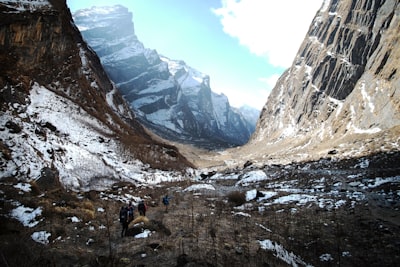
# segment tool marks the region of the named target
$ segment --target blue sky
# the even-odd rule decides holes
[[[136,35],[146,48],[155,49],[161,54],[176,60],[183,60],[190,66],[205,74],[210,75],[210,84],[213,91],[217,93],[224,93],[229,99],[231,105],[237,107],[244,105],[252,106],[258,109],[262,108],[278,77],[290,66],[315,14],[324,0],[167,0],[66,0],[72,12],[93,6],[108,6],[118,4],[124,5],[132,12]]]

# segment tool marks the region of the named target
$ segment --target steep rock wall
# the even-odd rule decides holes
[[[400,123],[400,74],[398,68],[400,52],[399,42],[400,32],[400,12],[399,1],[393,0],[356,0],[348,1],[332,0],[326,1],[315,17],[292,65],[279,79],[262,111],[256,131],[248,144],[270,148],[271,153],[312,153],[316,148],[328,150],[336,149],[340,150],[341,143],[351,143],[356,144],[358,140],[368,139],[377,140],[389,131],[398,131]],[[371,153],[381,150],[381,145],[364,148]],[[389,141],[394,149],[399,140],[381,139],[382,143]],[[357,150],[356,146],[351,150]]]

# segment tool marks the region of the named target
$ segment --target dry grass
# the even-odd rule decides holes
[[[119,183],[120,189],[113,188],[104,194],[129,194],[135,196],[145,197],[147,203],[155,202],[146,213],[151,223],[134,226],[131,223],[128,237],[120,239],[121,226],[118,221],[119,202],[100,199],[100,192],[93,192],[82,194],[64,191],[60,187],[37,196],[33,191],[22,193],[14,187],[18,180],[11,178],[1,183],[6,200],[13,199],[31,208],[42,207],[43,211],[39,224],[34,228],[25,228],[20,224],[6,216],[0,216],[1,230],[0,248],[6,259],[13,263],[9,266],[24,266],[13,264],[19,262],[18,254],[8,249],[21,249],[26,255],[28,247],[36,255],[43,254],[42,258],[32,258],[36,262],[26,259],[26,266],[47,266],[52,264],[44,260],[52,260],[66,266],[77,264],[91,266],[93,259],[111,256],[109,262],[117,263],[122,258],[129,259],[131,264],[141,264],[147,266],[176,266],[176,259],[184,254],[188,255],[187,260],[191,263],[206,266],[205,262],[214,266],[285,266],[273,252],[261,249],[257,241],[268,239],[282,246],[288,251],[300,256],[310,265],[319,266],[331,266],[337,262],[341,266],[390,266],[399,261],[400,251],[394,238],[400,234],[398,209],[382,207],[374,198],[360,202],[353,207],[350,200],[342,207],[332,210],[319,208],[318,206],[300,206],[295,203],[267,205],[258,201],[250,201],[252,206],[238,213],[234,207],[245,203],[245,193],[238,190],[248,190],[234,186],[238,180],[214,180],[216,191],[187,192],[181,189],[189,187],[191,182],[183,181],[144,188],[124,183]],[[330,185],[342,178],[322,173],[301,172],[303,166],[311,164],[310,170],[322,170],[329,165],[329,170],[348,170],[357,163],[359,159],[350,159],[337,163],[317,162],[313,163],[295,164],[289,169],[282,165],[268,167],[270,171],[279,175],[272,180],[258,184],[259,188],[266,188],[279,182],[292,184],[296,188],[313,188],[313,181],[320,180],[319,174],[325,178],[324,187],[330,189]],[[388,178],[398,174],[400,153],[384,155],[379,160],[371,156],[369,174],[375,170],[380,178],[385,172]],[[43,230],[52,233],[47,246],[36,244],[31,237],[32,232]],[[398,184],[389,184],[370,193],[397,192]],[[160,202],[162,196],[167,193],[173,197],[167,213]],[[144,229],[151,230],[152,234],[146,239],[132,238]],[[5,201],[0,214],[9,213],[14,207],[11,201]],[[321,263],[319,257],[326,253],[330,253],[336,262]],[[219,186],[225,190],[230,186],[233,191],[228,194],[218,190]],[[106,212],[96,212],[96,207],[103,207]],[[278,190],[277,198],[288,194]],[[344,257],[342,252],[351,252],[351,257]],[[81,220],[77,223],[70,219],[75,216]],[[16,239],[26,243],[26,247],[19,244]],[[85,244],[91,239],[95,240],[89,245]],[[271,198],[268,202],[273,203],[275,198]],[[343,174],[343,178],[347,178],[349,174]]]
[[[92,220],[95,219],[95,212],[94,210],[84,209],[80,209],[79,211],[78,209],[78,214],[81,214],[81,217],[83,221],[87,222]]]
[[[37,181],[32,181],[30,182],[32,194],[36,195],[40,195],[42,192],[40,188],[36,182]]]

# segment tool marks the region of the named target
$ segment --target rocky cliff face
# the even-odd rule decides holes
[[[250,146],[263,147],[271,157],[280,154],[311,154],[315,153],[320,155],[333,154],[344,151],[353,156],[359,153],[372,153],[384,150],[398,149],[399,140],[400,110],[400,72],[399,67],[400,49],[398,45],[400,36],[400,12],[399,1],[354,0],[350,1],[331,0],[326,1],[315,17],[292,65],[280,78],[264,106],[255,134],[251,137]]]
[[[74,21],[80,29],[85,39],[100,57],[105,69],[110,77],[138,115],[138,119],[146,126],[165,138],[210,148],[241,145],[247,142],[255,127],[255,123],[248,120],[237,110],[230,107],[227,97],[213,93],[210,86],[210,77],[192,68],[182,61],[172,60],[159,54],[154,50],[146,49],[135,34],[132,19],[132,15],[125,7],[119,6],[99,7],[79,11],[74,14]]]
[[[134,174],[122,173],[119,164],[125,163],[129,169],[141,169],[131,160],[138,159],[145,163],[150,163],[153,167],[182,169],[190,164],[172,147],[153,141],[141,125],[137,122],[125,101],[118,92],[105,73],[96,54],[87,47],[73,21],[64,1],[0,1],[0,86],[1,112],[0,121],[1,177],[13,176],[25,179],[40,177],[43,170],[50,169],[59,174],[61,178],[76,178],[74,186],[85,185],[107,176],[117,179],[129,179]]]

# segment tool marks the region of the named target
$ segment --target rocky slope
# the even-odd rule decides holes
[[[74,14],[74,19],[84,38],[99,56],[106,71],[135,112],[142,123],[159,135],[171,140],[198,145],[199,147],[217,148],[241,145],[247,142],[255,127],[254,121],[243,116],[240,111],[230,107],[227,96],[215,94],[211,89],[210,77],[188,66],[184,61],[172,60],[164,56],[160,56],[155,50],[145,48],[135,35],[132,15],[125,7],[119,6],[111,7],[96,7],[79,11]]]
[[[399,149],[400,107],[400,75],[398,64],[400,55],[399,38],[400,21],[399,14],[400,10],[399,1],[393,0],[384,1],[358,0],[346,1],[333,0],[326,1],[315,17],[292,65],[280,78],[264,106],[257,128],[248,145],[244,149],[244,154],[258,153],[258,158],[269,159],[286,158],[290,160],[326,156],[330,154],[349,156],[355,156]]]
[[[60,178],[62,183],[73,177],[73,182],[68,185],[79,190],[96,186],[97,182],[107,178],[112,180],[131,179],[144,182],[145,175],[139,175],[149,164],[155,168],[182,170],[191,165],[179,153],[176,148],[156,142],[147,134],[145,129],[137,122],[128,106],[106,75],[97,56],[85,43],[76,27],[64,1],[0,1],[0,62],[0,89],[1,109],[0,124],[1,178],[13,176],[23,180],[36,179],[48,173]]]

